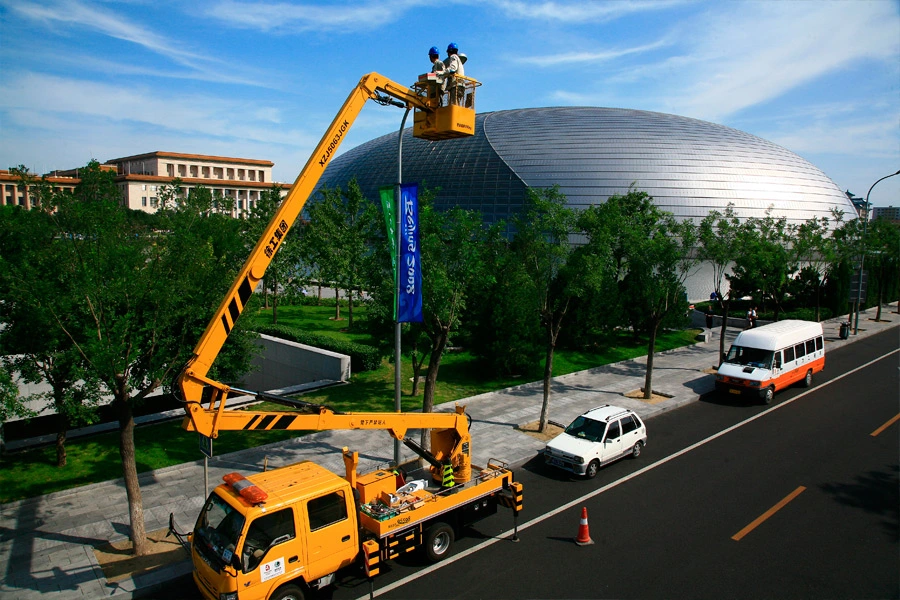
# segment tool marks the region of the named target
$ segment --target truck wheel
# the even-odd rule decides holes
[[[813,374],[811,370],[808,370],[806,374],[805,378],[803,382],[803,387],[808,388],[812,386],[813,380]]]
[[[304,600],[305,597],[302,589],[294,584],[289,584],[278,588],[270,598],[270,600]]]
[[[590,479],[595,477],[599,471],[600,465],[599,461],[595,459],[590,462],[587,467],[585,473],[585,478]]]
[[[775,390],[773,386],[770,386],[764,390],[762,394],[762,400],[764,404],[768,405],[772,402],[774,398],[774,394]]]
[[[425,533],[425,541],[424,546],[427,557],[431,562],[436,563],[442,560],[448,556],[455,537],[453,530],[450,526],[445,523],[439,522],[428,528]]]

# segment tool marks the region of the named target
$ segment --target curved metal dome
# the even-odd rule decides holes
[[[762,217],[771,206],[772,215],[798,224],[812,217],[830,217],[832,209],[842,210],[848,219],[857,216],[851,202],[835,183],[811,163],[782,147],[742,131],[707,122],[673,115],[635,110],[586,107],[559,107],[508,110],[477,115],[475,135],[470,138],[433,142],[413,138],[409,128],[403,134],[403,180],[437,188],[437,206],[479,209],[488,223],[506,218],[521,209],[527,188],[558,185],[572,207],[603,203],[611,194],[625,194],[632,183],[652,196],[656,205],[679,218],[700,220],[713,209],[722,210],[732,202],[739,217]],[[335,159],[325,172],[320,185],[344,187],[355,176],[368,198],[377,199],[377,188],[397,182],[397,133],[370,140]]]

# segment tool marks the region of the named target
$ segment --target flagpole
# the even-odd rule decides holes
[[[402,408],[401,397],[401,387],[402,383],[401,372],[401,325],[399,321],[400,275],[401,228],[402,224],[401,210],[402,150],[403,134],[410,107],[407,106],[401,124],[398,137],[398,170],[397,183],[395,189],[396,230],[395,243],[395,304],[395,389],[394,407],[396,412],[401,412]],[[400,440],[394,439],[394,466],[400,466]]]

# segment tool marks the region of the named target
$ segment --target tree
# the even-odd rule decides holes
[[[433,207],[427,194],[419,206],[423,305],[423,320],[421,327],[429,342],[428,359],[423,396],[423,412],[433,412],[436,383],[442,358],[452,334],[458,330],[470,296],[479,278],[483,275],[481,249],[483,238],[482,217],[477,213],[456,208],[446,212],[439,212]]]
[[[353,328],[353,294],[361,292],[366,285],[366,257],[369,252],[369,241],[375,235],[375,231],[381,224],[378,207],[365,198],[355,179],[349,182],[346,192],[338,188],[324,188],[319,191],[319,198],[307,207],[308,220],[303,224],[302,245],[301,255],[307,263],[315,266],[321,276],[335,286],[337,301],[339,288],[347,291],[349,300],[349,328]],[[340,320],[340,303],[336,301],[335,320]]]
[[[652,380],[656,338],[660,325],[681,323],[687,307],[684,282],[694,261],[692,252],[696,242],[696,229],[691,221],[678,222],[670,213],[663,212],[653,204],[651,195],[632,187],[626,195],[614,195],[602,206],[610,213],[608,217],[616,233],[612,251],[624,260],[624,275],[619,282],[621,295],[625,300],[625,311],[629,316],[635,330],[643,330],[649,335],[644,390],[644,399],[652,399]]]
[[[85,372],[83,363],[72,342],[59,330],[51,319],[50,305],[56,313],[65,313],[70,309],[71,298],[56,293],[56,280],[59,275],[59,259],[49,212],[42,210],[27,210],[11,206],[3,208],[4,227],[0,236],[0,285],[3,301],[0,305],[0,354],[7,356],[7,363],[27,383],[48,382],[52,391],[23,398],[22,402],[45,403],[52,408],[56,416],[56,454],[58,468],[66,465],[66,434],[73,425],[90,424],[96,417],[95,408],[101,398],[98,382]],[[32,189],[33,197],[53,202],[46,182],[37,182]],[[41,207],[53,205],[37,204]]]
[[[889,221],[885,219],[876,219],[869,224],[865,244],[866,255],[865,266],[870,274],[869,281],[870,290],[874,289],[876,300],[876,321],[881,320],[882,304],[890,298],[889,294],[896,294],[900,280],[900,229]]]
[[[733,204],[729,203],[724,212],[712,211],[701,221],[698,230],[698,258],[709,263],[713,270],[713,290],[722,312],[722,321],[719,345],[719,365],[724,361],[727,324],[731,304],[734,298],[734,290],[730,285],[726,291],[723,286],[733,265],[743,251],[739,236],[741,224],[734,212]]]
[[[3,427],[5,423],[13,418],[29,418],[33,416],[33,411],[29,410],[20,397],[18,387],[14,381],[10,370],[8,366],[4,361],[0,361],[0,453],[5,452],[5,439],[3,431]]]
[[[743,252],[738,256],[733,269],[733,274],[729,279],[731,285],[736,288],[741,295],[754,295],[763,302],[770,300],[774,305],[776,322],[783,310],[785,298],[788,292],[792,274],[797,271],[797,261],[789,249],[790,235],[785,217],[773,218],[770,208],[763,219],[751,218],[744,222],[738,236]]]
[[[526,273],[533,282],[537,301],[538,318],[545,336],[545,353],[542,406],[539,431],[544,432],[549,421],[550,386],[552,379],[553,358],[559,334],[571,303],[580,290],[578,279],[568,264],[568,260],[572,251],[570,236],[574,231],[577,216],[566,204],[566,197],[555,187],[537,190],[528,189],[525,210],[514,218],[515,233],[511,243],[511,251],[522,264]]]
[[[821,298],[829,268],[834,264],[836,255],[832,238],[829,234],[829,219],[825,217],[818,218],[814,217],[791,229],[792,246],[795,259],[802,267],[800,275],[795,279],[799,282],[808,281],[814,292],[815,317],[817,322],[821,320]]]
[[[134,554],[140,555],[146,552],[146,539],[134,444],[134,407],[177,374],[190,355],[190,346],[205,328],[204,316],[212,312],[227,288],[228,278],[221,274],[236,271],[244,252],[238,243],[237,221],[219,214],[199,214],[188,205],[162,211],[155,228],[122,206],[113,176],[93,160],[82,172],[81,182],[72,194],[58,194],[53,198],[58,211],[49,216],[58,275],[52,280],[55,296],[69,299],[64,305],[53,303],[41,307],[79,355],[87,375],[98,380],[110,396],[119,421],[120,454],[129,506]],[[239,329],[232,332],[225,359],[216,363],[219,375],[236,374],[249,363],[250,342]]]

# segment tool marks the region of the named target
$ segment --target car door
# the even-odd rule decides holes
[[[625,454],[629,453],[635,444],[642,439],[640,430],[640,426],[634,416],[629,414],[621,418],[622,432],[622,437],[623,441],[622,446],[622,453]]]
[[[601,463],[607,463],[615,460],[621,457],[623,452],[623,440],[622,431],[619,419],[614,419],[609,421],[602,447]]]

